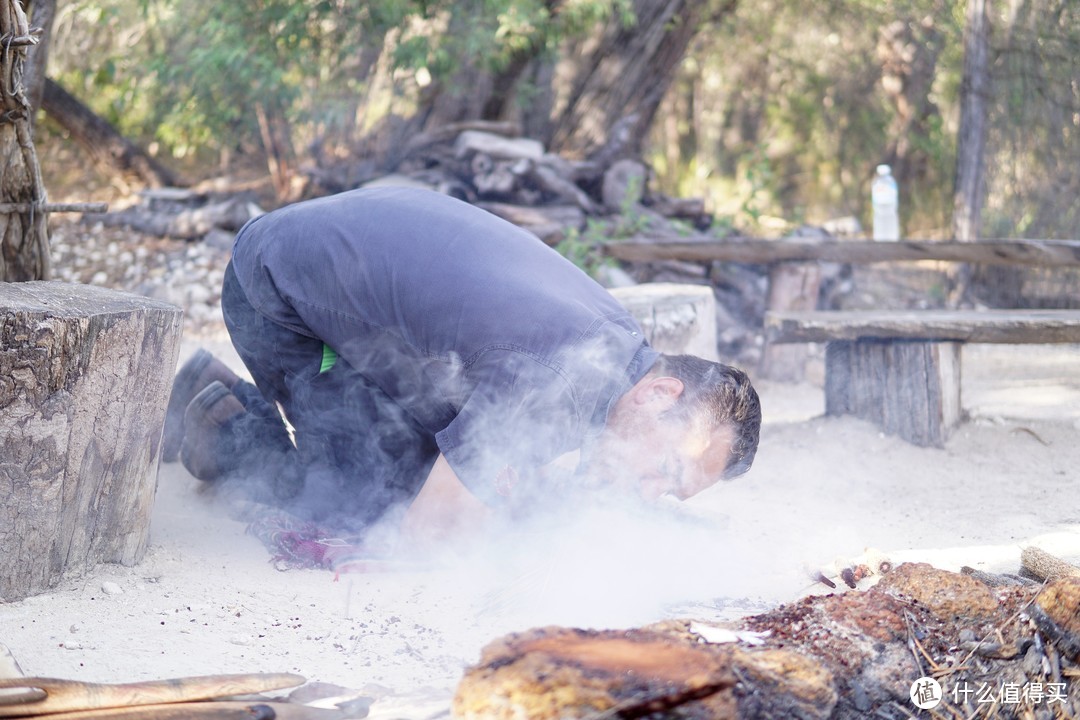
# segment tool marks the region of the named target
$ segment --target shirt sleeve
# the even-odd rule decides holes
[[[466,370],[472,391],[455,418],[436,438],[440,450],[465,486],[485,503],[495,506],[505,505],[535,480],[536,471],[562,454],[580,446],[583,419],[570,383],[556,370],[515,349],[490,349]]]

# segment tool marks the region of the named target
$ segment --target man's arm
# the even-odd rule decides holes
[[[440,454],[420,490],[403,517],[401,531],[405,551],[429,554],[433,551],[447,547],[461,547],[477,537],[487,525],[492,510],[467,489],[450,466],[444,456]]]

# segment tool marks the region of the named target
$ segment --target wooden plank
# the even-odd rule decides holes
[[[1003,265],[1080,266],[1080,240],[1004,240],[969,242],[905,240],[896,242],[817,240],[793,238],[769,240],[747,239],[714,241],[677,238],[655,240],[635,239],[604,244],[605,252],[615,259],[634,262],[648,262],[672,259],[703,262],[718,261],[749,263],[771,263],[785,261],[824,261],[846,263],[863,263],[928,260]]]
[[[960,344],[952,342],[918,341],[861,340],[829,342],[826,349],[826,415],[850,414],[873,422],[885,432],[920,446],[942,447],[961,417],[960,380]]]
[[[834,340],[855,340],[868,338],[893,339],[944,340],[980,343],[1080,343],[1080,310],[1001,310],[967,311],[926,310],[922,311],[839,311],[767,312],[765,319],[766,335],[769,342],[824,342]]]

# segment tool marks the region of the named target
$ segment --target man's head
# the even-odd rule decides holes
[[[643,495],[651,498],[667,493],[685,499],[716,483],[743,474],[750,468],[757,449],[761,418],[760,401],[746,374],[737,368],[687,355],[661,355],[654,367],[617,402],[608,419],[607,427],[593,450],[588,469],[600,479],[622,485],[632,484]]]

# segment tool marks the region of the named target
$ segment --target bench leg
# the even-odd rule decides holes
[[[942,447],[961,416],[960,387],[960,343],[950,342],[895,340],[830,341],[826,349],[826,415],[850,414],[874,422],[887,433],[896,435],[916,445]]]

